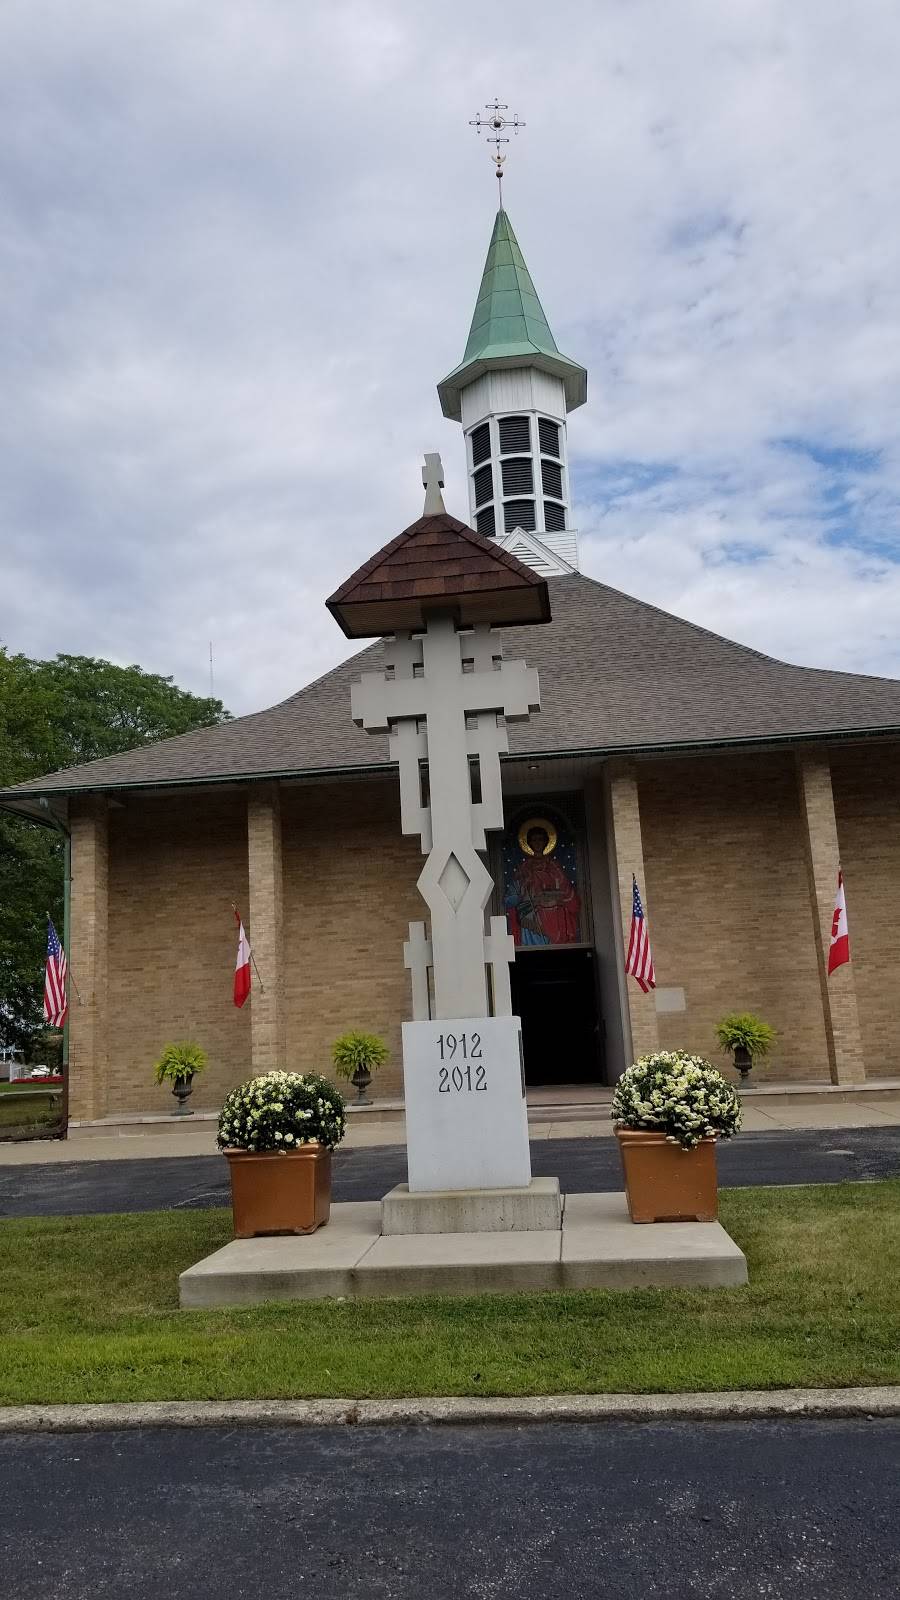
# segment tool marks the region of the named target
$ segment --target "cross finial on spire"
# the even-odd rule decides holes
[[[446,510],[441,492],[444,485],[444,474],[440,456],[436,453],[425,453],[422,480],[426,492],[423,516],[444,514]]]
[[[502,114],[509,109],[507,104],[496,101],[487,104],[484,109],[489,115],[484,117],[479,113],[468,124],[477,130],[475,134],[486,133],[488,143],[495,146],[495,152],[491,158],[494,162],[498,182],[499,202],[502,209],[502,189],[503,165],[507,157],[501,153],[500,146],[510,143],[505,131],[511,127],[515,134],[525,125],[516,112],[510,120]]]

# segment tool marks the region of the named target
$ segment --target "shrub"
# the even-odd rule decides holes
[[[197,1044],[187,1041],[166,1045],[154,1067],[156,1081],[160,1084],[168,1080],[173,1082],[199,1073],[207,1069],[208,1059],[206,1052]]]
[[[274,1071],[247,1080],[231,1091],[224,1102],[219,1119],[217,1141],[220,1148],[234,1148],[255,1151],[289,1151],[314,1140],[332,1150],[343,1138],[345,1129],[344,1100],[339,1090],[321,1076]]]
[[[374,1072],[387,1060],[389,1053],[388,1047],[380,1037],[353,1029],[337,1039],[332,1047],[332,1061],[336,1071],[339,1075],[349,1080],[357,1070]]]
[[[729,1138],[739,1131],[741,1124],[741,1107],[738,1095],[724,1077],[704,1059],[682,1051],[661,1051],[641,1058],[626,1070],[618,1081],[613,1098],[612,1117],[615,1126],[644,1131],[664,1131],[667,1139],[687,1149],[694,1148],[704,1136]]]
[[[720,1046],[725,1053],[732,1053],[735,1049],[743,1046],[754,1060],[767,1055],[777,1040],[777,1032],[769,1025],[753,1013],[732,1013],[721,1019],[716,1028],[716,1034]]]

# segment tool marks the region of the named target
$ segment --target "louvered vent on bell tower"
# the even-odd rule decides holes
[[[472,431],[471,435],[472,463],[473,467],[477,467],[483,462],[489,460],[491,453],[490,428],[489,423],[484,423]]]
[[[516,453],[529,453],[531,449],[530,420],[528,416],[500,417],[498,425],[500,455],[506,455]]]
[[[530,494],[534,493],[533,465],[530,457],[519,457],[502,461],[502,483],[504,496]]]
[[[475,503],[476,507],[482,506],[493,499],[493,475],[492,466],[489,464],[482,467],[473,474],[473,483]]]

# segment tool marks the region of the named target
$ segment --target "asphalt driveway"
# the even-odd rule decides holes
[[[229,1202],[228,1176],[223,1158],[213,1155],[93,1161],[82,1156],[78,1161],[0,1167],[0,1217],[145,1211],[158,1209],[226,1206]],[[723,1186],[771,1185],[869,1180],[900,1174],[900,1127],[752,1133],[718,1147],[719,1178]],[[617,1148],[613,1140],[587,1136],[582,1139],[534,1140],[531,1147],[534,1176],[559,1176],[564,1193],[621,1190],[622,1179]],[[407,1180],[404,1145],[337,1150],[334,1165],[334,1199],[338,1201],[380,1199],[393,1185]]]
[[[2,1590],[17,1600],[261,1600],[594,1600],[896,1600],[900,1587],[896,1501],[900,1421],[781,1421],[305,1428],[210,1428],[0,1436]]]

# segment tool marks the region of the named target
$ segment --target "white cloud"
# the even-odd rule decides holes
[[[7,131],[0,172],[8,204],[1,226],[0,510],[3,548],[0,638],[35,655],[72,649],[140,662],[202,692],[214,637],[218,688],[236,712],[279,699],[347,652],[321,602],[337,582],[420,511],[420,453],[439,447],[448,470],[448,504],[465,516],[461,435],[441,418],[433,386],[461,355],[492,219],[491,166],[465,121],[499,91],[529,124],[508,154],[507,203],[560,346],[590,368],[590,401],[570,424],[586,570],[641,597],[791,660],[898,674],[900,318],[900,111],[895,90],[900,14],[892,0],[691,0],[521,1],[512,38],[473,0],[445,9],[398,0],[297,7],[275,0],[8,0],[0,15],[0,83]]]

